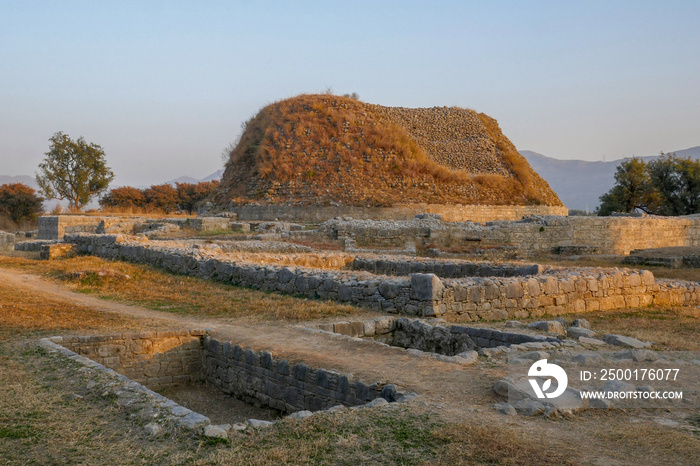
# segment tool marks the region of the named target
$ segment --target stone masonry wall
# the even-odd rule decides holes
[[[218,217],[176,218],[123,217],[116,216],[69,215],[56,215],[52,216],[42,216],[38,218],[38,238],[50,240],[63,238],[67,234],[87,233],[110,234],[137,234],[170,227],[176,229],[188,227],[200,231],[207,231],[230,228],[232,218]]]
[[[13,250],[15,243],[15,235],[11,233],[0,231],[0,251],[7,250]]]
[[[336,217],[350,217],[357,219],[411,220],[418,214],[425,213],[440,214],[445,222],[484,222],[500,220],[519,220],[526,216],[539,215],[568,215],[568,208],[561,206],[533,205],[529,206],[509,205],[454,205],[432,204],[414,204],[398,205],[391,207],[377,207],[369,208],[346,206],[306,206],[302,207],[278,205],[264,205],[249,204],[228,207],[227,210],[236,213],[239,220],[254,221],[275,220],[314,223],[320,223]]]
[[[450,356],[469,350],[480,348],[488,348],[533,342],[561,342],[556,338],[507,332],[485,328],[468,327],[460,325],[453,325],[449,326],[428,324],[417,319],[411,320],[403,317],[397,319],[395,323],[395,329],[392,335],[392,343],[397,346],[442,354]]]
[[[145,263],[178,273],[213,279],[244,286],[308,297],[346,302],[379,311],[421,316],[457,315],[472,320],[491,320],[571,313],[579,313],[654,305],[688,305],[700,302],[700,284],[681,282],[656,282],[651,272],[620,269],[575,268],[571,269],[550,267],[546,273],[530,277],[504,277],[441,279],[433,274],[414,273],[407,277],[390,277],[362,272],[350,272],[236,262],[206,250],[153,244],[120,235],[75,235],[65,237],[66,242],[77,245],[78,252],[109,258]]]
[[[333,371],[322,369],[314,369],[302,363],[292,365],[288,361],[275,358],[267,351],[254,351],[229,343],[222,343],[212,338],[205,338],[204,343],[203,371],[207,382],[247,402],[269,407],[287,413],[303,410],[316,411],[326,409],[338,405],[352,406],[361,405],[381,396],[390,402],[395,401],[401,394],[397,393],[394,385],[369,386],[359,381],[350,381],[348,377]]]
[[[397,276],[405,276],[414,273],[432,273],[442,278],[453,278],[487,276],[503,277],[536,275],[542,271],[542,266],[535,264],[528,265],[504,264],[489,262],[473,262],[457,260],[404,259],[400,257],[385,256],[380,258],[357,257],[349,264],[353,270],[362,270],[377,274]]]
[[[561,343],[559,339],[540,335],[534,335],[501,331],[493,329],[478,327],[469,327],[461,325],[434,325],[424,322],[419,319],[410,319],[403,317],[382,316],[370,320],[342,322],[316,323],[305,324],[304,327],[336,333],[352,337],[372,337],[390,335],[393,345],[442,354],[458,354],[457,345],[464,343],[471,348],[470,341],[480,348],[488,348],[533,342]]]
[[[153,389],[157,389],[174,384],[187,382],[201,379],[202,339],[207,333],[198,329],[190,331],[163,331],[140,333],[127,333],[103,336],[88,336],[62,337],[60,344],[76,353],[91,359]]]
[[[329,239],[343,240],[349,238],[361,247],[404,247],[408,242],[426,246],[453,246],[472,244],[481,247],[509,246],[523,256],[556,252],[560,249],[582,249],[601,254],[627,255],[632,250],[676,246],[700,246],[700,216],[672,217],[551,217],[534,217],[515,222],[491,222],[484,225],[473,223],[452,223],[433,218],[418,218],[407,221],[385,221],[334,219],[323,224],[316,234]],[[297,233],[300,237],[306,233]]]

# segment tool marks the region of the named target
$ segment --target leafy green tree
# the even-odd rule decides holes
[[[599,215],[609,215],[614,211],[629,212],[638,209],[646,213],[655,213],[659,206],[661,199],[659,192],[654,187],[645,162],[639,158],[634,157],[624,161],[616,168],[615,179],[615,184],[609,192],[600,197],[601,204],[597,211]]]
[[[114,177],[112,170],[107,166],[104,151],[100,146],[93,143],[87,143],[82,136],[75,141],[62,132],[57,132],[50,139],[51,144],[44,160],[39,166],[40,173],[35,176],[42,194],[48,199],[68,199],[72,209],[78,210],[89,202],[94,197],[105,191]]]
[[[648,169],[652,183],[662,200],[656,213],[663,215],[686,215],[700,212],[700,161],[687,158],[680,158],[673,154],[662,154],[660,158],[648,163]]]
[[[32,188],[21,183],[13,183],[0,186],[0,212],[9,216],[16,223],[23,220],[34,220],[42,211],[42,199],[36,195],[36,191]]]

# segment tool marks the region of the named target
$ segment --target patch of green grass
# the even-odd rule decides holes
[[[13,425],[4,427],[0,426],[0,438],[17,439],[37,437],[39,434],[36,429],[32,426],[28,425]]]

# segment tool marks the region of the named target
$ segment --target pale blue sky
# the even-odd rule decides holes
[[[0,0],[0,175],[33,174],[48,148],[48,138],[58,130],[102,145],[117,176],[116,184],[148,185],[185,175],[201,178],[222,167],[220,152],[239,135],[240,125],[267,103],[302,93],[321,92],[330,87],[337,94],[356,92],[367,102],[404,107],[462,106],[494,116],[518,149],[533,150],[552,157],[597,160],[670,151],[700,145],[700,1],[602,1],[558,2],[384,1],[62,1]]]

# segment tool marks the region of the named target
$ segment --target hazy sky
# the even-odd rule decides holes
[[[48,148],[48,138],[57,130],[102,145],[120,184],[148,185],[185,175],[201,178],[222,167],[221,151],[238,136],[241,124],[268,103],[302,93],[321,92],[329,88],[337,94],[356,92],[367,102],[404,107],[461,106],[494,116],[518,149],[533,150],[556,158],[594,160],[653,154],[700,145],[700,1],[482,1],[198,1],[0,1],[0,175],[33,174]]]

